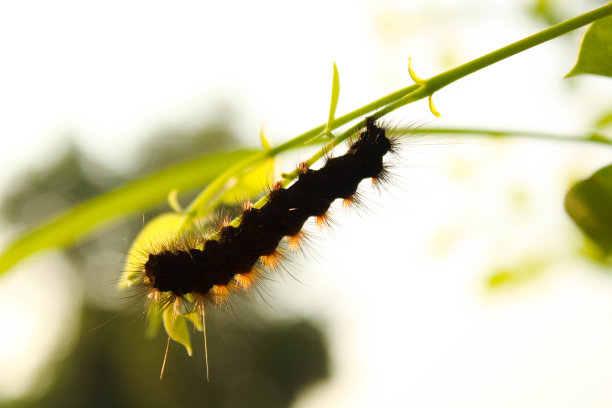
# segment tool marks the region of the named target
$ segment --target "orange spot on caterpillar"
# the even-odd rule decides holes
[[[230,293],[229,289],[227,285],[214,285],[211,291],[214,295],[215,297],[220,298],[225,298],[229,297]]]
[[[359,203],[357,190],[361,181],[370,178],[374,184],[386,181],[386,170],[382,160],[386,153],[393,151],[393,142],[386,137],[385,130],[377,126],[373,118],[366,118],[366,128],[352,142],[344,155],[333,157],[330,149],[326,154],[324,165],[319,170],[311,170],[307,161],[298,164],[298,177],[284,189],[281,182],[273,183],[268,190],[268,197],[257,205],[245,203],[240,217],[235,220],[233,225],[226,219],[222,221],[214,234],[209,237],[201,229],[195,228],[189,233],[176,237],[176,229],[168,235],[173,238],[154,241],[130,254],[129,271],[126,286],[142,286],[148,299],[149,310],[171,310],[178,318],[193,313],[202,317],[202,327],[205,327],[204,314],[206,304],[222,309],[227,309],[233,293],[244,293],[250,290],[268,270],[277,270],[285,258],[286,252],[278,246],[282,240],[288,242],[288,249],[300,248],[306,236],[303,230],[304,223],[312,217],[319,228],[331,226],[330,205],[339,198],[345,208]]]
[[[251,274],[237,274],[234,278],[236,285],[246,291],[251,287],[254,281],[254,276],[251,276]]]
[[[229,298],[231,293],[230,288],[226,285],[214,285],[210,292],[214,304],[218,309],[223,309],[227,308]]]
[[[345,208],[349,208],[353,206],[356,202],[357,200],[355,196],[354,195],[348,198],[344,198],[342,201],[342,207]]]
[[[299,172],[303,174],[307,172],[309,168],[309,166],[307,162],[303,161],[304,162],[300,162],[298,166]]]
[[[296,250],[300,248],[305,240],[306,240],[306,234],[303,230],[292,236],[288,236],[288,248],[291,250]]]
[[[233,281],[234,285],[233,286],[246,292],[254,286],[257,281],[261,276],[265,274],[264,270],[260,268],[254,267],[248,272],[244,273],[236,274]]]
[[[283,251],[281,249],[277,248],[273,253],[268,255],[264,255],[260,257],[260,261],[264,267],[271,269],[276,269],[278,266],[284,255]]]
[[[273,185],[267,200],[257,209],[250,203],[246,203],[237,226],[233,226],[225,219],[214,239],[208,239],[200,230],[163,243],[158,243],[140,253],[130,283],[143,282],[153,302],[160,302],[164,308],[179,301],[182,305],[188,304],[183,297],[212,294],[212,298],[228,298],[234,286],[239,289],[252,285],[252,280],[236,277],[253,269],[258,260],[266,269],[276,269],[283,258],[283,251],[278,248],[281,238],[288,237],[290,248],[299,247],[302,227],[309,217],[315,217],[315,224],[322,228],[331,226],[331,218],[328,211],[332,202],[339,198],[343,200],[343,206],[349,206],[356,202],[355,194],[359,183],[366,178],[376,180],[384,176],[383,156],[392,149],[392,143],[385,135],[385,130],[377,126],[372,118],[367,118],[365,128],[343,156],[331,157],[331,153],[320,170],[310,170],[307,161],[299,163],[299,177],[286,189],[278,182]]]
[[[327,212],[326,213],[315,217],[315,223],[317,227],[322,229],[325,228],[330,227],[332,223],[331,218]]]

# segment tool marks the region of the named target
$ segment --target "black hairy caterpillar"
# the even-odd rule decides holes
[[[214,286],[228,286],[237,275],[249,275],[260,258],[273,257],[283,236],[296,239],[308,217],[324,217],[332,202],[337,199],[351,200],[356,192],[359,183],[366,178],[378,179],[384,175],[383,156],[392,149],[392,144],[385,134],[385,130],[377,126],[373,120],[367,120],[366,129],[344,155],[329,159],[320,170],[302,169],[297,181],[287,188],[277,187],[271,191],[267,203],[259,209],[251,207],[244,210],[239,227],[227,226],[220,230],[220,239],[205,241],[203,249],[191,249],[175,251],[166,250],[150,255],[143,268],[146,283],[154,290],[171,293],[177,297],[190,293],[206,297]]]
[[[325,223],[328,210],[335,199],[343,199],[346,205],[355,201],[358,186],[362,180],[370,178],[374,181],[385,180],[389,173],[383,161],[384,156],[395,149],[395,141],[387,136],[387,130],[377,125],[373,117],[367,117],[365,128],[344,155],[327,159],[323,167],[317,170],[310,169],[306,163],[300,164],[297,180],[284,189],[279,182],[272,187],[263,206],[256,208],[250,205],[245,208],[237,225],[225,225],[211,238],[196,234],[158,244],[156,248],[144,249],[138,264],[131,265],[132,275],[143,285],[151,306],[166,311],[171,310],[175,320],[179,315],[188,315],[198,328],[204,329],[205,305],[210,302],[219,308],[225,307],[231,292],[238,290],[246,293],[266,268],[274,267],[282,253],[278,246],[284,238],[288,238],[290,246],[295,246],[300,241],[304,224],[311,217],[315,217],[318,224]],[[169,335],[173,338],[172,328],[166,325]]]

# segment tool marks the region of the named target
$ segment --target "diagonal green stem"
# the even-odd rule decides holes
[[[529,138],[563,142],[588,143],[594,143],[606,145],[612,148],[612,139],[604,137],[603,135],[595,134],[584,137],[570,136],[528,131],[512,131],[495,129],[457,128],[430,128],[420,127],[418,128],[397,128],[391,129],[391,133],[404,134],[420,134],[431,135],[435,134],[448,135],[462,135],[495,137],[524,137]]]
[[[513,43],[449,70],[428,79],[420,81],[418,90],[400,98],[376,113],[375,117],[381,117],[405,105],[433,95],[433,93],[456,81],[493,64],[548,41],[602,18],[612,14],[612,2],[594,10],[564,21],[523,39]]]
[[[431,78],[426,81],[428,90],[432,93],[446,86],[455,81],[479,70],[516,54],[560,36],[602,18],[612,14],[612,2],[591,11],[570,19],[564,21],[523,39],[492,52]]]
[[[195,217],[203,215],[210,202],[224,187],[231,178],[241,174],[265,160],[287,150],[301,146],[319,136],[326,130],[331,131],[356,119],[376,111],[372,116],[379,118],[405,105],[433,95],[433,93],[454,82],[477,71],[516,54],[560,36],[602,18],[612,14],[612,2],[596,9],[550,27],[537,33],[435,76],[399,90],[338,118],[327,124],[320,125],[274,148],[259,152],[232,166],[218,176],[191,204],[186,211],[183,228],[187,227]],[[333,147],[360,129],[363,125],[363,120],[341,136],[334,139],[326,146],[314,155],[308,162],[320,158]],[[288,183],[299,174],[296,169],[286,177],[284,183]],[[256,204],[266,201],[265,197]]]
[[[222,190],[228,181],[232,178],[256,166],[265,160],[285,151],[302,146],[309,141],[313,140],[324,132],[326,125],[320,125],[282,144],[267,150],[256,153],[232,166],[223,172],[200,193],[189,206],[185,212],[185,220],[181,229],[182,231],[195,217],[204,215],[204,210],[210,201],[218,192]],[[349,113],[337,118],[330,123],[330,130],[335,129],[386,105],[412,92],[419,87],[415,84],[408,87],[401,89]]]

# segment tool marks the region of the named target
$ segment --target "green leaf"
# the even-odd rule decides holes
[[[150,339],[154,338],[157,334],[161,325],[162,319],[162,313],[160,312],[155,313],[149,312],[147,319],[147,324],[145,332],[145,336]]]
[[[138,267],[144,265],[152,246],[158,245],[160,243],[167,242],[175,236],[184,219],[183,215],[175,213],[164,213],[149,221],[139,233],[133,242],[127,256],[124,269],[123,274],[119,282],[119,288],[124,289],[140,282],[142,275]]]
[[[203,325],[202,314],[201,314],[197,312],[194,312],[183,315],[186,319],[190,320],[194,325],[196,330],[198,331],[202,331],[204,326]]]
[[[333,71],[332,92],[331,99],[330,108],[327,126],[326,130],[329,131],[331,122],[335,119],[335,114],[339,98],[339,92],[340,88],[338,68],[335,62],[333,64]]]
[[[602,75],[612,77],[612,16],[608,16],[594,22],[587,30],[583,36],[578,57],[578,60],[573,68],[565,77],[569,77],[581,74],[591,74]]]
[[[163,311],[163,321],[165,329],[171,339],[183,345],[186,349],[189,356],[192,356],[192,350],[189,331],[185,318],[181,315],[176,315],[170,306]]]
[[[599,246],[605,256],[612,254],[612,164],[597,171],[590,177],[575,184],[568,192],[565,198],[565,209],[569,215],[582,230],[593,242]]]
[[[169,205],[171,209],[178,213],[182,213],[183,209],[179,201],[178,196],[178,190],[174,189],[168,194],[167,200]]]
[[[266,159],[264,163],[250,170],[239,178],[233,179],[235,183],[233,186],[224,192],[221,198],[222,203],[232,204],[232,205],[251,198],[259,196],[266,189],[270,187],[270,180],[274,172],[274,159]]]
[[[40,250],[68,245],[81,236],[85,235],[101,225],[102,221],[146,209],[165,200],[171,190],[185,191],[208,184],[219,173],[232,164],[256,153],[254,150],[240,150],[227,153],[208,155],[173,166],[127,184],[73,207],[49,222],[27,232],[12,242],[0,257],[0,275],[24,258]]]
[[[262,146],[265,150],[270,150],[272,147],[264,132],[264,128],[263,123],[260,128],[260,139]]]

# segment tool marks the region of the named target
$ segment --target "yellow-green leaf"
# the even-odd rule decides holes
[[[328,120],[327,127],[327,131],[329,131],[331,122],[335,119],[335,114],[339,98],[339,92],[340,88],[338,68],[335,62],[333,64],[333,70],[332,91],[331,100]]]
[[[265,134],[264,129],[264,125],[262,124],[260,128],[260,140],[263,148],[267,150],[270,150],[272,146],[271,145]]]
[[[183,209],[179,201],[178,196],[178,190],[174,189],[168,194],[168,196],[167,200],[169,205],[175,212],[179,213],[183,212]]]
[[[612,16],[608,16],[594,22],[587,30],[582,39],[578,59],[575,65],[565,77],[569,77],[581,74],[591,74],[602,75],[612,77]]]
[[[189,320],[194,324],[196,330],[201,331],[203,330],[203,323],[202,316],[200,313],[196,312],[192,312],[192,313],[185,314],[184,317]]]
[[[262,195],[265,189],[269,188],[271,178],[274,173],[274,159],[271,158],[266,160],[260,165],[250,170],[241,177],[233,179],[234,184],[224,192],[221,198],[221,203],[234,204]]]
[[[208,184],[218,174],[232,164],[257,152],[253,150],[240,150],[227,153],[208,155],[170,167],[124,185],[73,207],[48,222],[25,233],[13,241],[0,256],[0,275],[24,258],[40,250],[68,245],[78,238],[91,232],[105,221],[116,217],[143,210],[165,200],[171,190],[185,191]]]
[[[169,308],[165,309],[163,313],[163,321],[165,329],[171,339],[183,345],[186,349],[189,356],[192,356],[192,350],[189,331],[185,318],[181,315],[176,315],[170,306]]]
[[[154,338],[157,334],[161,325],[162,319],[162,313],[154,313],[150,311],[147,317],[147,324],[145,332],[145,336],[148,338]]]
[[[144,259],[148,254],[154,245],[168,241],[175,236],[184,219],[182,215],[175,213],[165,213],[149,221],[139,233],[132,244],[127,257],[123,274],[119,284],[120,290],[138,283],[141,278],[136,266],[143,265],[147,259]]]

